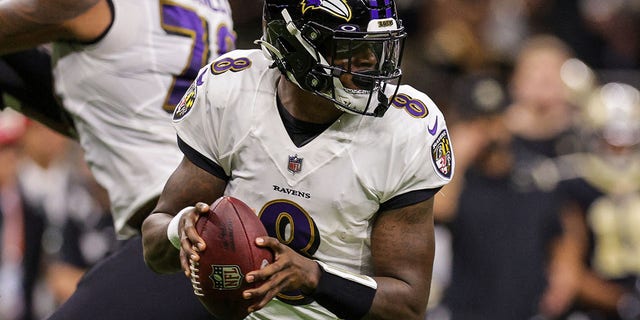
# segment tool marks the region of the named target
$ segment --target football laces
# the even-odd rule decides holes
[[[190,265],[190,278],[192,285],[194,294],[198,296],[204,296],[204,295],[199,278],[200,278],[198,274],[199,272],[199,263],[189,259]]]

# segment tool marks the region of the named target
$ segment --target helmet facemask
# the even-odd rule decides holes
[[[349,113],[381,117],[387,109],[396,92],[402,74],[399,67],[406,34],[402,26],[398,26],[396,20],[391,18],[371,20],[366,31],[359,31],[358,26],[345,24],[334,30],[313,21],[306,22],[299,28],[291,19],[287,10],[282,9],[283,20],[278,19],[268,22],[265,27],[265,39],[259,42],[275,61],[276,66],[286,75],[288,79],[303,89],[329,100],[339,109]]]

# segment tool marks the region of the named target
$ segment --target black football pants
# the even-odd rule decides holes
[[[204,308],[193,293],[190,281],[182,272],[170,275],[159,275],[150,270],[146,265],[143,259],[141,236],[124,241],[116,252],[104,259],[89,270],[80,281],[76,290],[69,300],[64,303],[48,320],[124,320],[128,319],[147,320],[187,320],[214,319]]]

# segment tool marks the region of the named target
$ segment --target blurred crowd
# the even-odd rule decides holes
[[[436,262],[428,319],[478,320],[549,319],[591,320],[640,319],[640,206],[640,179],[638,175],[640,126],[640,1],[551,0],[487,1],[417,1],[407,6],[409,34],[403,64],[406,82],[428,93],[447,115],[456,161],[455,179],[437,195],[435,213],[438,230]]]
[[[42,319],[69,297],[86,269],[112,250],[117,243],[110,216],[106,192],[93,180],[77,143],[28,118],[12,109],[7,108],[0,112],[0,319],[14,320]],[[12,105],[18,103],[5,95],[2,103]]]
[[[437,195],[435,213],[437,228],[436,253],[428,320],[532,320],[555,319],[578,320],[640,320],[640,86],[640,0],[397,0],[409,35],[404,49],[403,81],[427,93],[446,114],[456,158],[455,179]],[[106,193],[93,181],[76,143],[17,113],[5,109],[0,116],[0,319],[41,319],[72,292],[83,271],[118,245],[110,218]],[[260,37],[261,2],[232,1],[239,48],[258,48],[252,42]],[[9,105],[19,103],[5,95],[0,104]]]

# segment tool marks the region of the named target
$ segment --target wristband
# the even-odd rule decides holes
[[[180,250],[181,246],[179,230],[179,226],[180,218],[186,213],[190,211],[196,207],[189,206],[184,208],[173,217],[170,222],[167,228],[167,237],[172,244],[176,249]]]
[[[351,320],[359,319],[366,315],[370,309],[377,289],[377,283],[373,278],[366,276],[354,274],[326,264],[319,261],[315,261],[319,264],[321,272],[320,278],[316,289],[312,296],[317,302],[342,319]]]

